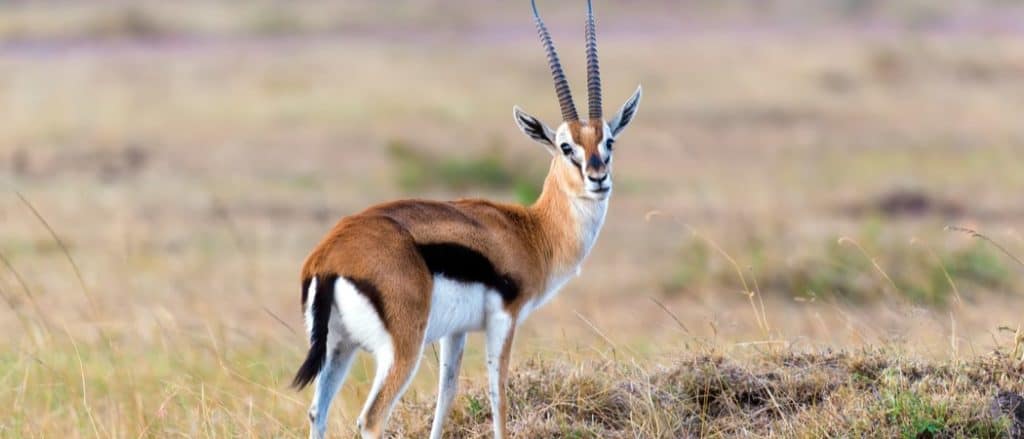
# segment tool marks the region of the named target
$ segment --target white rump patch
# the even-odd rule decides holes
[[[379,393],[388,374],[394,363],[394,347],[391,335],[386,329],[382,318],[365,295],[357,290],[353,284],[343,277],[339,277],[336,282],[334,294],[340,317],[336,331],[333,324],[336,320],[332,319],[332,333],[345,336],[346,342],[355,344],[369,351],[374,356],[376,365],[376,372],[372,386],[367,398],[367,402],[359,419],[364,420],[370,404]]]
[[[379,358],[383,356],[389,359],[393,356],[393,347],[391,335],[386,329],[381,318],[369,300],[348,281],[343,277],[338,277],[335,286],[335,302],[340,313],[341,327],[349,340],[371,352]]]

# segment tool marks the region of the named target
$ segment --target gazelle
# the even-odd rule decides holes
[[[535,23],[551,69],[563,121],[555,130],[514,106],[513,117],[524,134],[545,146],[553,157],[540,197],[528,207],[471,199],[446,202],[406,200],[381,204],[340,220],[307,258],[302,269],[302,304],[312,345],[292,384],[299,389],[316,379],[316,389],[309,412],[310,438],[324,437],[329,405],[343,382],[357,349],[369,350],[376,362],[376,375],[357,424],[363,438],[381,438],[389,415],[417,369],[424,347],[440,341],[440,382],[431,438],[440,438],[455,392],[467,332],[484,330],[494,436],[506,437],[507,402],[504,391],[514,331],[532,311],[552,298],[570,278],[577,275],[603,224],[611,191],[612,145],[636,113],[642,92],[639,87],[610,121],[603,120],[594,17],[589,0],[586,24],[589,119],[578,118],[569,87],[550,36],[531,0]]]

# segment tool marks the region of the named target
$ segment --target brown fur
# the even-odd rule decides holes
[[[365,280],[375,285],[388,305],[382,318],[389,329],[393,323],[413,327],[409,330],[424,330],[427,321],[426,315],[418,310],[429,309],[430,297],[421,291],[429,291],[432,286],[432,277],[423,261],[415,251],[415,239],[396,221],[386,216],[361,214],[342,219],[320,243],[307,258],[302,271],[303,280],[330,274]],[[404,276],[393,276],[401,272]]]
[[[416,244],[457,243],[485,255],[498,269],[520,281],[520,293],[514,302],[506,305],[510,311],[516,311],[522,302],[544,291],[549,276],[575,264],[579,257],[578,227],[570,211],[568,193],[582,193],[583,186],[576,172],[559,160],[553,160],[542,194],[536,203],[529,207],[497,203],[479,199],[468,199],[446,202],[419,200],[402,200],[374,206],[358,214],[342,218],[307,258],[302,271],[302,279],[328,274],[364,279],[374,284],[388,305],[384,318],[386,327],[405,332],[400,326],[417,325],[410,331],[418,333],[426,322],[432,288],[432,275],[417,251]]]
[[[585,150],[585,161],[595,164],[597,166],[588,167],[587,172],[593,176],[603,176],[607,171],[599,146],[604,137],[603,122],[599,120],[595,121],[594,120],[587,122],[570,122],[569,127],[570,133],[574,142]]]
[[[500,364],[499,369],[499,393],[498,400],[502,402],[497,409],[497,413],[492,414],[492,420],[498,428],[498,437],[508,437],[507,430],[507,420],[509,409],[509,401],[507,397],[507,387],[508,367],[510,359],[512,343],[514,338],[515,329],[514,324],[502,348],[499,360]]]
[[[505,307],[514,322],[525,302],[546,290],[546,282],[554,274],[562,274],[576,265],[582,256],[579,227],[571,210],[570,198],[583,192],[584,188],[579,173],[557,158],[552,161],[542,194],[534,205],[527,207],[470,199],[447,202],[406,200],[381,204],[340,220],[307,258],[302,269],[302,281],[330,274],[359,279],[375,286],[383,304],[381,319],[394,341],[394,363],[377,396],[370,404],[362,427],[373,436],[380,436],[389,411],[420,356],[420,345],[428,321],[434,278],[417,248],[419,244],[452,243],[470,248],[485,256],[499,271],[519,281],[519,293]],[[512,336],[501,351],[501,383],[505,382]],[[507,400],[502,396],[503,405],[494,420],[503,428],[507,410]],[[593,130],[584,127],[580,132],[582,139],[593,140]]]

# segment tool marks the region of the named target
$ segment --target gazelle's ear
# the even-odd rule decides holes
[[[613,137],[618,136],[621,131],[631,122],[637,111],[642,95],[642,87],[638,86],[634,94],[630,97],[611,121],[609,121],[609,128]]]
[[[554,153],[554,145],[555,133],[541,121],[534,117],[526,113],[517,106],[513,106],[513,113],[515,121],[522,132],[532,139],[549,147],[549,152]]]

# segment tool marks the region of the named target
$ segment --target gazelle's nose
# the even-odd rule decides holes
[[[588,163],[587,179],[595,183],[601,183],[608,178],[608,168],[604,162],[600,158],[597,154],[591,154],[588,158],[587,165]]]

